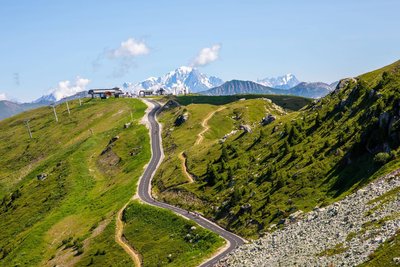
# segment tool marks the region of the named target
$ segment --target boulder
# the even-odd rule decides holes
[[[400,257],[396,257],[392,259],[395,265],[400,265]]]
[[[184,113],[184,114],[179,115],[176,119],[174,123],[175,126],[179,126],[186,122],[188,118],[188,113]]]
[[[296,222],[301,216],[302,218],[303,212],[302,210],[301,210],[299,210],[289,215],[289,220],[292,222]]]
[[[263,126],[267,125],[276,120],[276,117],[271,114],[269,114],[263,118],[261,122],[261,123]]]
[[[351,81],[356,82],[357,82],[355,78],[347,78],[340,80],[335,89],[335,93],[336,92],[347,86]]]
[[[244,211],[250,210],[252,206],[251,205],[250,203],[247,203],[243,205],[242,204],[241,209]]]
[[[38,175],[37,174],[37,179],[41,181],[45,180],[47,178],[47,174],[46,173],[42,173]]]
[[[111,139],[109,142],[109,145],[114,144],[112,143],[116,142],[119,138],[118,134],[117,136],[115,136],[112,138]]]
[[[239,129],[244,131],[246,133],[251,133],[252,131],[250,126],[248,125],[241,125],[240,124]]]

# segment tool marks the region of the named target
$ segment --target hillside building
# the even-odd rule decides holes
[[[92,89],[88,91],[88,94],[92,96],[92,98],[99,97],[102,99],[106,99],[113,96],[116,98],[118,98],[122,95],[124,94],[122,90],[117,87],[113,87],[115,88],[107,89]]]

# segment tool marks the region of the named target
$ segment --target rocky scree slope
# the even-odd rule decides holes
[[[374,250],[383,242],[393,237],[400,228],[400,213],[398,209],[400,202],[400,169],[387,175],[352,194],[340,201],[323,208],[316,207],[312,212],[306,213],[297,212],[284,221],[284,228],[268,234],[260,239],[239,248],[218,264],[219,267],[226,266],[355,266],[366,261],[371,257]]]

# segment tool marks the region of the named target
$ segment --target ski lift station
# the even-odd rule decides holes
[[[113,87],[115,88],[107,89],[92,89],[88,91],[88,94],[92,96],[92,98],[99,97],[102,99],[106,99],[113,96],[116,98],[119,98],[122,94],[123,96],[123,91],[119,88],[117,87]]]

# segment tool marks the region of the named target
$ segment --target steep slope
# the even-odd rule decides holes
[[[306,97],[314,98],[318,98],[326,96],[329,93],[333,90],[331,86],[325,83],[319,82],[311,82],[313,83],[302,82],[292,88],[288,89],[289,94]]]
[[[253,122],[251,132],[236,128],[237,132],[231,132],[225,140],[219,144],[215,143],[203,151],[194,146],[189,146],[185,151],[187,158],[188,171],[199,179],[189,186],[176,186],[175,182],[164,180],[168,177],[179,177],[167,172],[159,172],[156,184],[166,200],[187,207],[199,210],[229,229],[246,236],[257,236],[262,234],[273,224],[279,222],[290,214],[298,210],[309,210],[318,205],[325,205],[368,183],[371,179],[400,166],[397,156],[400,142],[399,112],[400,106],[400,61],[382,69],[353,78],[341,80],[335,91],[323,98],[315,101],[306,108],[277,118],[262,124]],[[177,136],[191,136],[190,129],[182,127],[175,129],[176,133],[166,132],[166,151],[180,151],[180,143],[176,141]],[[222,127],[234,115],[220,116],[216,113],[215,131],[221,134],[229,134],[229,129]],[[177,111],[171,111],[165,118],[165,123],[175,118]],[[199,118],[189,115],[189,119],[194,126]],[[258,122],[268,113],[259,114]],[[242,110],[237,114],[245,114]]]
[[[250,81],[233,80],[225,83],[220,86],[204,91],[200,92],[200,94],[205,95],[210,95],[215,96],[220,95],[224,95],[247,94],[288,94],[285,90],[276,89],[264,86],[258,83]]]
[[[134,193],[135,184],[150,156],[149,139],[146,128],[137,123],[144,113],[146,106],[138,100],[126,99],[108,101],[86,100],[81,107],[77,101],[70,103],[71,115],[67,113],[65,105],[57,106],[59,122],[55,122],[52,109],[44,107],[0,121],[0,198],[2,199],[0,209],[0,226],[2,230],[0,234],[0,265],[5,266],[23,265],[36,266],[72,265],[82,261],[89,262],[87,255],[91,254],[94,261],[108,264],[132,265],[129,257],[114,241],[114,231],[115,227],[114,214]],[[29,118],[33,139],[30,139],[23,121]],[[131,111],[134,121],[130,128],[124,129],[123,124],[131,120]],[[95,257],[96,250],[100,251]]]
[[[249,266],[277,266],[281,265],[290,266],[357,266],[361,264],[365,266],[397,266],[400,254],[397,241],[400,227],[400,218],[398,210],[400,199],[396,196],[400,188],[400,171],[398,170],[369,184],[364,188],[327,207],[317,208],[307,213],[295,212],[284,224],[280,225],[280,229],[266,235],[259,239],[247,245],[241,247],[220,262],[219,267],[226,266],[232,267]]]

